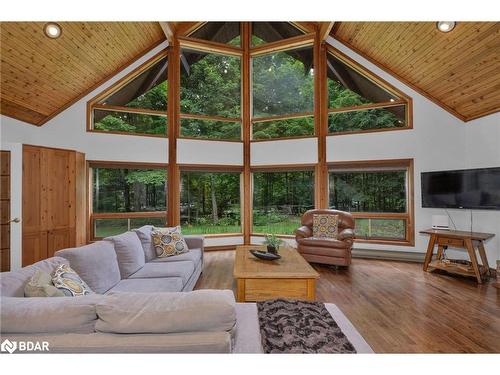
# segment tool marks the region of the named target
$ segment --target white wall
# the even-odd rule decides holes
[[[432,214],[443,214],[442,210],[421,208],[420,191],[420,172],[433,170],[500,165],[500,138],[499,113],[465,124],[439,107],[330,37],[328,42],[370,70],[414,98],[413,123],[414,129],[366,134],[331,136],[327,138],[327,161],[333,161],[414,158],[415,176],[415,216],[416,246],[409,247],[357,244],[358,248],[379,249],[401,251],[424,252],[428,238],[418,234],[418,231],[430,227]],[[168,162],[168,140],[163,138],[93,133],[86,132],[86,104],[88,100],[112,84],[165,47],[165,42],[41,127],[36,127],[4,116],[0,116],[0,134],[2,149],[19,149],[22,143],[74,149],[85,152],[87,160],[114,160],[119,161]],[[305,164],[317,162],[317,139],[298,139],[252,143],[251,149],[251,163],[255,166],[269,164]],[[178,163],[201,164],[223,164],[240,165],[244,162],[241,143],[187,140],[178,140]],[[499,242],[500,230],[500,211],[474,211],[474,231],[490,231],[496,234],[495,238],[487,244],[488,257],[492,265],[500,256]],[[450,210],[459,229],[468,229],[468,211]],[[208,239],[210,245],[221,245],[241,242],[241,237]],[[20,243],[12,251],[12,259],[20,259]],[[22,170],[21,158],[14,158],[13,167],[18,171]],[[20,197],[13,197],[13,204],[20,210]],[[17,187],[19,192],[20,176]]]

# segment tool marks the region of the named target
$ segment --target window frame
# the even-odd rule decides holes
[[[273,42],[266,43],[258,46],[250,47],[250,60],[249,64],[250,68],[249,74],[250,94],[250,143],[257,142],[275,141],[291,139],[312,138],[317,138],[317,129],[315,125],[313,133],[309,135],[292,136],[272,138],[258,139],[253,139],[253,128],[255,123],[263,123],[286,120],[301,118],[312,117],[315,124],[317,121],[316,116],[316,102],[318,99],[316,89],[313,89],[313,110],[308,112],[300,112],[289,114],[260,117],[255,118],[253,112],[253,58],[259,57],[275,53],[287,51],[305,47],[311,47],[314,56],[316,47],[315,38],[315,33],[309,33]],[[314,86],[316,85],[317,75],[316,73],[313,78]],[[314,64],[317,62],[313,59],[313,68],[317,70]],[[293,27],[297,27],[292,21]]]
[[[114,106],[102,105],[99,102],[122,88],[162,59],[166,58],[168,64],[168,50],[164,49],[130,72],[87,102],[86,120],[86,131],[94,133],[107,134],[138,136],[161,138],[168,138],[168,90],[167,90],[165,99],[167,104],[167,109],[164,111],[153,110],[122,106]],[[113,112],[136,113],[145,115],[160,116],[165,116],[165,134],[149,134],[133,132],[119,131],[107,131],[94,128],[94,109]],[[167,85],[168,83],[168,73],[167,75]]]
[[[180,192],[182,181],[181,176],[182,172],[218,173],[239,173],[240,183],[240,232],[230,233],[200,234],[206,238],[240,237],[243,236],[244,220],[244,183],[243,179],[244,167],[240,165],[230,165],[208,164],[204,165],[196,164],[178,164],[179,170],[179,211],[180,209]]]
[[[240,117],[226,117],[218,115],[194,114],[184,113],[178,108],[179,114],[178,134],[177,139],[188,139],[204,141],[235,142],[243,143],[243,97],[244,93],[243,88],[243,75],[244,57],[243,48],[206,40],[189,37],[182,37],[176,37],[179,42],[179,50],[186,49],[197,52],[211,54],[234,57],[240,58]],[[181,119],[190,119],[210,121],[240,123],[240,139],[228,139],[203,137],[185,136],[181,135],[182,126]],[[179,71],[179,82],[178,86],[179,90],[178,96],[180,101],[180,92],[181,88],[180,77],[180,69]],[[198,28],[204,26],[202,25],[190,32],[194,33]]]
[[[339,108],[332,108],[327,104],[327,109],[326,128],[327,136],[336,136],[380,132],[406,130],[413,129],[413,103],[412,98],[386,81],[358,63],[342,52],[331,45],[327,45],[326,50],[326,60],[329,54],[336,58],[349,67],[373,83],[389,93],[400,98],[399,100],[377,103],[371,103],[362,105]],[[380,128],[361,130],[357,130],[337,132],[329,132],[328,120],[330,115],[336,113],[340,113],[360,111],[372,109],[381,109],[405,105],[405,126],[401,127],[387,128]],[[326,104],[329,103],[328,89],[326,95]],[[328,82],[328,74],[326,70],[325,82]]]
[[[371,239],[359,238],[355,238],[355,243],[366,243],[387,245],[410,246],[415,246],[415,240],[414,203],[414,158],[410,159],[395,159],[373,160],[331,162],[327,163],[328,168],[327,191],[330,196],[330,173],[340,170],[345,171],[359,172],[368,171],[376,171],[379,167],[381,172],[388,168],[394,168],[406,171],[406,212],[402,213],[380,212],[350,212],[355,219],[405,219],[405,240],[397,239],[375,238]],[[330,203],[328,199],[328,205],[330,208]]]
[[[148,217],[161,217],[165,218],[165,223],[167,222],[168,202],[168,163],[153,163],[131,162],[92,160],[86,160],[87,186],[87,236],[88,242],[93,242],[104,239],[101,237],[96,237],[94,232],[95,226],[95,220],[100,219],[131,219]],[[124,212],[114,213],[93,213],[93,168],[137,169],[160,169],[165,171],[166,176],[166,204],[167,206],[165,211]]]
[[[314,192],[316,192],[317,172],[317,164],[284,164],[253,166],[250,169],[251,176],[250,183],[250,191],[251,195],[250,204],[250,237],[265,237],[267,233],[254,232],[253,220],[254,206],[254,173],[270,173],[293,172],[298,172],[313,171],[313,178]],[[276,234],[277,238],[288,239],[295,239],[295,235],[280,234]],[[313,206],[315,206],[314,198],[313,196]]]

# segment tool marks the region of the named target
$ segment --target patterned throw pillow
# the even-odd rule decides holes
[[[90,288],[71,267],[65,264],[60,264],[55,270],[52,275],[52,281],[55,287],[62,291],[65,296],[81,296],[91,294],[93,294],[93,292]]]
[[[59,289],[54,286],[51,275],[47,273],[40,270],[36,270],[25,287],[24,293],[26,297],[57,297],[64,296],[64,293]]]
[[[324,214],[313,214],[313,237],[317,238],[326,239],[337,239],[338,233],[338,215]]]
[[[153,228],[151,234],[152,238],[152,242],[158,257],[167,257],[176,255],[184,253],[190,250],[188,248],[186,242],[181,234],[181,228],[179,226],[172,228]]]

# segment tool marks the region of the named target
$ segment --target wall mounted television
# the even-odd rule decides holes
[[[500,210],[500,167],[496,168],[489,168],[456,170],[425,172],[421,173],[422,208],[449,208],[472,209],[481,209]]]

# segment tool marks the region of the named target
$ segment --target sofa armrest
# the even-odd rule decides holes
[[[354,233],[353,229],[347,228],[346,228],[339,233],[338,238],[339,240],[344,241],[351,240],[351,242],[354,238]]]
[[[296,239],[307,238],[312,237],[312,231],[309,227],[305,226],[302,226],[295,230]]]
[[[201,259],[203,265],[204,257],[204,238],[203,236],[195,235],[185,235],[184,238],[189,249],[198,249],[198,247],[201,251]]]

